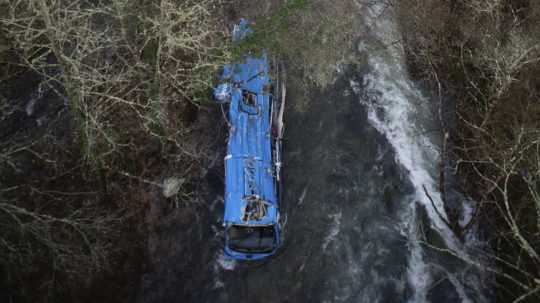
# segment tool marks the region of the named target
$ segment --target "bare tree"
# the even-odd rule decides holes
[[[493,236],[491,243],[495,254],[487,256],[499,266],[491,270],[506,283],[499,284],[502,296],[519,302],[538,299],[540,295],[540,223],[539,193],[540,179],[539,145],[540,133],[540,93],[536,74],[540,71],[540,37],[536,34],[539,22],[533,22],[538,16],[540,7],[535,3],[529,2],[470,0],[458,2],[448,2],[436,0],[407,0],[396,2],[396,10],[403,32],[404,44],[412,71],[417,76],[430,79],[436,90],[452,95],[455,101],[456,123],[449,129],[450,153],[456,165],[453,169],[461,180],[464,191],[474,199],[481,210],[478,214],[483,224],[488,224]]]
[[[131,14],[134,4],[125,0],[116,0],[93,5],[86,1],[39,0],[35,1],[15,1],[10,3],[8,17],[0,20],[23,53],[26,65],[42,75],[50,83],[59,83],[64,89],[88,159],[103,157],[115,152],[123,142],[117,139],[126,125],[121,122],[130,121],[130,126],[181,145],[176,129],[168,129],[171,118],[167,112],[171,105],[181,102],[201,102],[200,94],[211,86],[212,74],[228,57],[221,41],[222,33],[205,20],[210,19],[209,1],[182,1],[164,0],[151,2],[146,13],[140,9]]]
[[[208,144],[201,144],[201,139],[193,135],[186,118],[187,107],[197,107],[206,102],[216,69],[231,58],[225,42],[226,35],[219,27],[211,11],[214,1],[157,0],[153,1],[16,0],[1,2],[0,26],[19,56],[22,68],[32,71],[42,79],[40,86],[52,91],[65,100],[66,109],[60,119],[64,125],[72,125],[73,142],[56,134],[53,125],[46,125],[45,135],[40,138],[29,138],[12,134],[9,141],[0,144],[0,227],[0,257],[14,272],[34,272],[37,266],[49,282],[56,276],[75,277],[74,281],[89,280],[95,273],[108,269],[112,254],[119,249],[115,244],[131,218],[146,207],[152,190],[161,186],[160,175],[169,165],[178,169],[183,181],[198,173],[195,163],[200,163],[208,157]],[[36,177],[20,168],[28,164],[28,157],[40,165],[32,168],[43,173]],[[0,124],[15,111],[13,102],[1,108]],[[190,199],[192,194],[183,187],[177,197]],[[16,185],[6,177],[12,175],[24,180]]]

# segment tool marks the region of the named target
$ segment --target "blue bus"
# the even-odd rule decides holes
[[[266,54],[259,56],[245,55],[240,62],[225,65],[219,79],[220,83],[214,90],[214,97],[217,102],[228,105],[227,123],[229,127],[229,132],[225,162],[225,196],[224,227],[225,239],[224,252],[226,256],[239,260],[258,260],[274,254],[282,243],[282,234],[279,204],[282,193],[282,141],[284,128],[283,119],[285,88],[279,79],[278,63],[270,65]],[[233,41],[237,41],[252,31],[243,18],[233,31]]]

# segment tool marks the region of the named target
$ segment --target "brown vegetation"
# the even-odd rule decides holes
[[[480,0],[449,1],[435,0],[404,0],[395,2],[411,71],[416,77],[430,80],[434,87],[442,95],[450,95],[455,102],[453,110],[457,114],[455,125],[447,125],[454,148],[450,151],[456,160],[455,170],[465,192],[479,202],[482,221],[488,223],[495,255],[490,256],[498,266],[498,296],[502,301],[537,302],[540,297],[540,77],[540,1]]]
[[[0,198],[0,300],[43,302],[84,296],[85,291],[99,286],[104,297],[114,301],[131,299],[126,290],[130,274],[141,270],[144,239],[143,210],[161,194],[162,180],[167,174],[184,179],[179,193],[168,199],[174,205],[192,198],[191,185],[201,173],[201,163],[207,159],[208,143],[191,133],[198,109],[206,101],[215,70],[230,57],[223,41],[224,37],[210,11],[216,1],[141,0],[137,1],[118,0],[104,1],[22,0],[0,3],[0,62],[7,63],[0,76]],[[26,105],[25,89],[37,92]],[[99,278],[106,277],[119,283],[100,283]]]
[[[286,60],[290,69],[295,69],[303,74],[303,80],[308,85],[324,88],[336,81],[338,65],[351,63],[354,59],[354,45],[361,22],[357,15],[358,11],[358,4],[353,0],[332,1],[318,0],[288,0],[286,1],[268,1],[268,8],[264,11],[260,9],[260,4],[252,1],[237,1],[246,3],[241,7],[242,16],[254,21],[254,33],[241,42],[235,50],[236,55],[251,51],[259,52],[263,49]]]

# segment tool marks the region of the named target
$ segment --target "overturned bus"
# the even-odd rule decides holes
[[[225,240],[224,251],[227,256],[239,260],[258,260],[274,254],[282,242],[282,229],[280,217],[279,201],[282,194],[281,185],[282,150],[284,97],[285,93],[284,87],[279,80],[278,64],[269,64],[267,55],[256,56],[245,55],[240,62],[226,65],[220,76],[220,82],[214,91],[214,97],[217,102],[228,105],[227,123],[229,127],[229,134],[225,159],[225,209],[224,214]],[[251,32],[246,21],[242,19],[233,32],[233,40],[238,41]]]

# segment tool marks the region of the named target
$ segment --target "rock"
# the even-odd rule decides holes
[[[165,179],[163,183],[163,195],[168,198],[169,198],[177,194],[185,180],[186,179],[182,178],[171,177],[166,179]]]

